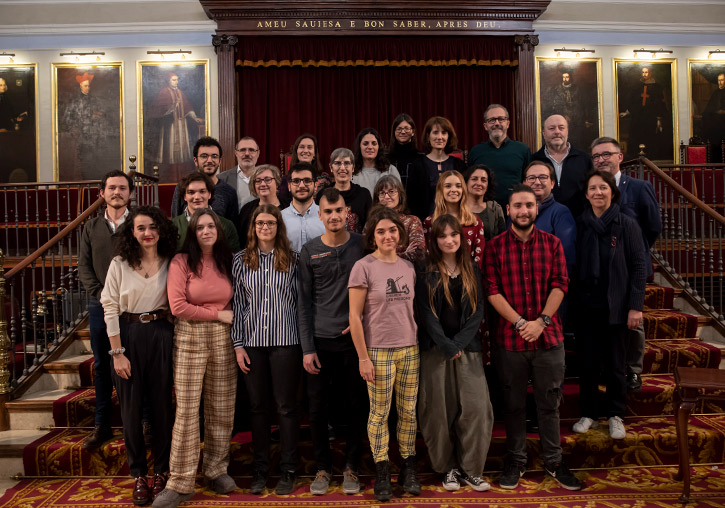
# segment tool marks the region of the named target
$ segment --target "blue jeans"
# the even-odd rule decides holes
[[[89,317],[90,339],[95,361],[94,363],[95,375],[94,381],[96,398],[95,403],[95,426],[111,427],[112,395],[113,385],[111,377],[111,358],[107,352],[111,349],[104,319],[103,307],[97,299],[91,298],[88,305]]]

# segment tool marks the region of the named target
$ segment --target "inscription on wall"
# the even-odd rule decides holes
[[[392,20],[388,19],[266,19],[253,21],[253,28],[260,32],[301,31],[307,30],[316,31],[323,29],[328,29],[332,31],[352,31],[356,32],[375,31],[400,31],[398,32],[427,30],[436,31],[505,31],[521,29],[521,22],[496,20],[486,21],[477,20],[411,19]]]

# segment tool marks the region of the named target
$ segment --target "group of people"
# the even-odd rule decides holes
[[[218,174],[222,148],[214,138],[201,138],[193,150],[197,170],[177,185],[171,220],[157,207],[127,208],[134,182],[120,170],[106,175],[100,187],[106,210],[84,226],[78,272],[90,298],[89,313],[96,372],[96,427],[83,446],[94,450],[110,438],[111,386],[119,395],[135,504],[170,508],[193,496],[201,441],[200,410],[203,414],[204,458],[202,472],[209,488],[222,495],[238,488],[227,472],[239,375],[248,394],[253,450],[251,494],[263,494],[270,472],[270,428],[276,412],[280,444],[278,496],[295,491],[300,421],[298,390],[304,375],[317,474],[309,487],[314,496],[328,493],[333,473],[329,436],[332,399],[347,441],[341,487],[346,495],[360,492],[359,474],[366,433],[376,470],[374,496],[382,502],[392,498],[389,438],[391,404],[395,399],[397,440],[402,461],[398,481],[406,493],[419,495],[415,438],[420,428],[432,465],[448,491],[467,485],[480,492],[491,488],[483,474],[494,422],[487,383],[496,383],[502,395],[508,454],[499,485],[514,490],[526,469],[526,393],[532,382],[545,471],[564,488],[577,491],[583,485],[562,460],[558,411],[564,378],[564,330],[575,331],[581,375],[582,416],[573,431],[585,433],[607,415],[612,439],[625,438],[623,419],[627,389],[639,389],[644,340],[642,320],[648,249],[661,230],[657,201],[650,184],[620,174],[621,150],[613,138],[597,138],[589,154],[569,146],[566,119],[554,114],[543,123],[544,148],[532,156],[527,146],[508,138],[508,110],[494,103],[483,114],[489,140],[472,149],[468,167],[456,154],[456,133],[447,118],[433,117],[424,125],[423,152],[417,150],[415,121],[404,113],[395,118],[388,152],[375,128],[362,129],[352,149],[334,149],[325,173],[314,136],[305,133],[297,140],[285,178],[274,165],[257,165],[259,146],[247,136],[235,145],[238,167]],[[604,406],[597,399],[601,362],[607,386]],[[146,445],[153,447],[155,476],[147,478]],[[490,355],[496,378],[488,381],[484,369]],[[172,386],[176,396],[175,419],[172,412]]]

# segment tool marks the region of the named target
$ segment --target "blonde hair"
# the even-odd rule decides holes
[[[477,217],[470,209],[468,203],[468,195],[466,183],[464,177],[460,172],[453,170],[449,170],[440,175],[436,186],[435,203],[434,211],[432,217],[433,220],[442,215],[448,214],[447,206],[443,194],[443,186],[446,179],[451,176],[457,177],[461,183],[461,199],[459,203],[459,210],[457,218],[462,226],[469,226],[477,224]]]
[[[263,172],[267,170],[271,171],[274,179],[276,183],[277,188],[279,188],[281,181],[281,175],[279,170],[276,166],[269,164],[264,164],[254,168],[250,177],[249,182],[249,186],[250,192],[255,198],[259,198],[259,195],[257,193],[255,183],[256,178]]]

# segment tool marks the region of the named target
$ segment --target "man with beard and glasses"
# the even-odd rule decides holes
[[[544,146],[532,156],[532,160],[546,162],[552,164],[555,170],[555,178],[553,189],[553,195],[556,201],[567,207],[575,218],[583,212],[585,205],[585,179],[589,171],[593,168],[591,158],[586,152],[574,148],[569,142],[569,125],[565,117],[559,114],[555,114],[546,118],[542,131]]]
[[[490,104],[484,114],[484,128],[488,132],[489,140],[473,147],[470,152],[468,160],[468,165],[484,164],[493,170],[497,184],[495,199],[504,209],[506,205],[512,188],[522,180],[523,171],[531,159],[531,153],[528,146],[523,143],[511,139],[506,135],[510,124],[508,109],[499,104]]]
[[[216,176],[220,166],[222,154],[222,148],[218,141],[211,137],[202,137],[196,143],[193,150],[194,159],[193,160],[198,172],[205,174],[210,178],[214,185],[214,199],[212,203],[212,209],[220,216],[234,222],[239,211],[237,191],[227,183]],[[172,219],[184,213],[185,201],[184,196],[180,192],[179,184],[177,185],[172,199],[171,210]]]
[[[507,209],[511,222],[510,228],[487,243],[485,254],[485,284],[489,301],[499,315],[493,342],[493,364],[497,371],[503,396],[508,455],[500,479],[500,488],[515,489],[526,470],[526,401],[528,382],[532,380],[537,410],[543,462],[547,473],[567,490],[581,490],[581,483],[563,463],[560,435],[559,405],[565,366],[562,324],[557,311],[568,288],[568,279],[564,251],[558,238],[536,228],[537,202],[535,192],[528,185],[518,184],[512,191]]]
[[[235,155],[238,165],[232,169],[222,172],[217,175],[218,179],[225,182],[235,189],[237,194],[239,210],[247,202],[253,199],[249,187],[249,183],[251,175],[258,161],[260,150],[258,144],[252,137],[245,136],[240,139],[235,148]]]
[[[284,221],[292,249],[297,252],[301,252],[302,246],[311,240],[325,233],[325,228],[319,216],[319,206],[313,201],[316,176],[316,170],[310,163],[299,162],[291,167],[288,182],[292,197],[290,206],[282,210],[281,214]]]

